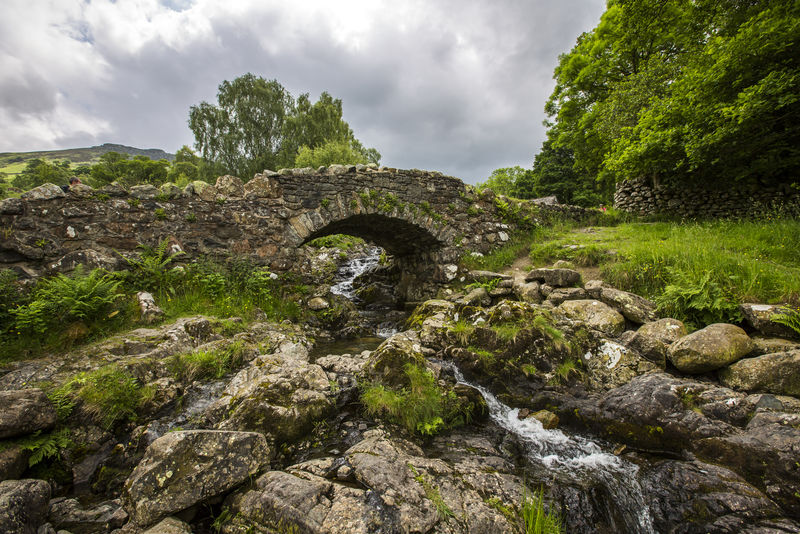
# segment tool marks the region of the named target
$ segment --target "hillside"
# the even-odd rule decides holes
[[[58,161],[69,160],[74,166],[81,165],[89,165],[97,162],[102,155],[109,152],[116,152],[128,154],[132,156],[142,155],[154,160],[165,159],[172,161],[176,155],[157,149],[142,149],[118,144],[106,143],[98,146],[79,148],[44,151],[22,152],[0,152],[0,173],[5,173],[9,175],[15,175],[22,171],[29,160],[39,158],[51,161],[58,160]]]

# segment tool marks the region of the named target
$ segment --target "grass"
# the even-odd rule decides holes
[[[560,517],[556,514],[545,511],[544,507],[543,488],[540,487],[539,490],[531,494],[527,489],[523,488],[520,514],[525,534],[561,534],[562,530],[561,521]]]
[[[244,344],[240,339],[224,348],[208,351],[198,351],[191,353],[173,356],[168,363],[169,370],[178,379],[189,382],[194,380],[220,378],[242,364],[243,360]]]
[[[800,299],[800,221],[789,219],[768,219],[756,221],[725,220],[683,224],[667,222],[621,224],[615,227],[597,227],[590,231],[558,228],[543,232],[544,242],[531,247],[530,257],[534,264],[546,264],[558,259],[570,260],[583,265],[599,265],[604,279],[613,286],[636,293],[656,301],[663,312],[698,326],[709,322],[738,320],[736,306],[742,302],[782,302],[797,303]]]

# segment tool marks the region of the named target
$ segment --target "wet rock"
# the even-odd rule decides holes
[[[725,386],[739,390],[765,392],[780,395],[791,395],[800,398],[800,350],[770,354],[751,358],[745,358],[719,371],[719,379]]]
[[[241,483],[268,463],[270,451],[264,436],[258,433],[193,430],[168,433],[151,444],[143,458],[126,482],[123,497],[125,507],[134,522],[141,527],[146,527],[166,516],[218,495],[223,494]]]
[[[773,315],[782,313],[783,306],[779,305],[758,304],[750,303],[742,303],[739,307],[746,323],[765,336],[772,336],[796,339],[800,339],[800,334],[799,334],[787,326],[773,321],[772,318]]]
[[[657,463],[644,471],[644,486],[647,490],[647,499],[654,522],[662,532],[733,532],[766,533],[796,532],[800,527],[798,523],[786,518],[778,506],[759,490],[728,469],[696,461],[686,462],[668,460]]]
[[[31,452],[23,449],[20,445],[4,443],[0,448],[0,480],[18,479],[28,467],[28,462]]]
[[[0,412],[0,438],[6,438],[25,435],[40,430],[46,430],[52,428],[56,421],[56,412],[54,406],[41,389],[24,389],[18,390],[0,391],[0,404],[3,408]]]
[[[621,386],[640,375],[658,370],[657,366],[641,357],[637,352],[617,343],[605,340],[596,350],[587,352],[582,358],[587,384],[594,389],[607,389]]]
[[[48,503],[51,491],[49,484],[43,480],[25,479],[23,480],[8,480],[0,482],[0,532],[19,534],[37,534],[38,529],[45,524],[48,510]]]
[[[569,287],[577,284],[580,280],[580,273],[570,269],[556,269],[538,268],[530,271],[526,276],[525,280],[529,282],[534,281],[542,282],[553,287]]]
[[[682,338],[670,345],[667,355],[669,359],[676,368],[682,372],[695,374],[708,372],[728,365],[738,360],[750,352],[753,347],[752,341],[742,329],[734,325],[723,323],[715,323]]]
[[[566,301],[559,305],[556,310],[570,319],[583,323],[587,326],[610,336],[617,336],[623,332],[625,325],[625,320],[623,316],[604,303],[594,300],[573,300]]]
[[[158,321],[164,317],[164,311],[156,305],[154,297],[149,292],[138,292],[136,296],[139,306],[141,317],[144,322],[150,324]]]
[[[666,364],[666,358],[669,345],[670,345],[688,334],[685,325],[676,319],[666,318],[657,321],[646,323],[639,328],[631,338],[627,345],[637,351],[645,358],[655,363],[663,369]]]
[[[553,429],[557,428],[559,424],[559,420],[558,416],[554,413],[548,410],[540,410],[536,412],[528,415],[528,417],[538,420],[542,425],[544,429]]]
[[[656,317],[656,307],[654,303],[636,294],[609,287],[602,287],[600,293],[600,300],[618,311],[627,319],[636,324],[642,324],[650,321],[654,321]]]

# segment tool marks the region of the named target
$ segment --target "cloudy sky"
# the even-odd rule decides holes
[[[187,124],[189,107],[204,100],[215,103],[218,84],[248,72],[281,82],[294,96],[307,91],[315,101],[322,90],[343,101],[345,118],[363,144],[379,149],[383,165],[438,170],[473,183],[484,180],[494,168],[517,165],[529,167],[544,138],[543,105],[553,86],[552,74],[558,54],[571,48],[579,34],[595,26],[604,8],[605,0],[427,0],[423,1],[237,0],[3,0],[0,21],[0,151],[27,151],[88,146],[108,142],[173,151],[194,141]]]

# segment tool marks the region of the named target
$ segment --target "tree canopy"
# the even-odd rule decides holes
[[[716,183],[737,180],[783,183],[797,183],[800,143],[800,4],[789,0],[611,0],[597,27],[579,37],[571,52],[561,55],[555,72],[556,86],[545,108],[550,117],[547,148],[572,152],[576,174],[599,182],[598,192],[608,195],[614,181],[645,176],[653,179]]]
[[[343,120],[342,101],[331,97],[326,91],[322,93],[317,102],[312,103],[308,94],[301,94],[296,101],[280,83],[248,73],[233,80],[223,82],[219,87],[217,106],[204,102],[190,108],[189,125],[195,137],[195,146],[204,160],[246,180],[261,170],[295,166],[295,160],[303,147],[313,150],[329,143],[348,146],[351,150],[340,155],[356,156],[358,160],[379,161],[381,155],[374,149],[366,149],[355,137],[348,123]],[[337,161],[334,163],[354,163],[357,161]]]

